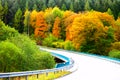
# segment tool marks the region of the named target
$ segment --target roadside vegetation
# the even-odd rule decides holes
[[[13,72],[24,71],[35,70],[46,69],[50,69],[55,67],[55,63],[54,58],[53,56],[46,52],[40,51],[39,47],[36,45],[35,41],[29,40],[31,39],[27,36],[22,34],[19,34],[14,28],[10,28],[10,26],[5,25],[1,20],[0,22],[0,72]]]

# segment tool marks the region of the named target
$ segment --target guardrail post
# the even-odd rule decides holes
[[[26,75],[25,80],[28,80],[28,76],[27,77]]]
[[[48,72],[46,72],[46,76],[48,76]]]
[[[39,74],[37,74],[37,79],[39,79]]]
[[[10,80],[10,77],[6,78],[9,80]]]

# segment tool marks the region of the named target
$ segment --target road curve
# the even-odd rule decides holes
[[[66,76],[56,79],[57,80],[120,80],[120,63],[116,63],[106,60],[91,56],[87,55],[79,54],[77,54],[63,50],[56,50],[44,48],[40,48],[43,50],[50,51],[48,52],[53,52],[64,55],[71,58],[75,61],[75,65],[73,65],[77,67],[77,70],[74,72]]]

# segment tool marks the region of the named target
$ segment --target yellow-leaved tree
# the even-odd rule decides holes
[[[115,37],[117,41],[120,41],[120,18],[119,16],[117,20],[116,20],[115,33]]]
[[[103,18],[101,20],[101,16],[100,18],[101,14],[104,18],[104,15],[111,19],[111,15],[110,17],[109,14],[94,12],[85,12],[87,13],[83,13],[78,16],[80,17],[75,18],[73,22],[72,27],[69,29],[72,42],[73,42],[76,49],[79,50],[83,51],[84,52],[89,52],[98,54],[103,55],[107,55],[107,52],[109,51],[107,51],[111,44],[114,40],[113,30],[112,25],[111,23],[114,23],[112,22],[110,23],[109,20],[107,20]],[[106,22],[108,24],[105,24]],[[114,19],[112,20],[114,21]],[[105,20],[105,23],[104,22]]]
[[[30,25],[34,28],[35,28],[36,22],[37,13],[39,13],[35,10],[33,10],[30,15]]]

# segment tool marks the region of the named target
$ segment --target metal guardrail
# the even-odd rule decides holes
[[[70,69],[74,66],[74,61],[73,60],[69,58],[69,62],[70,61],[68,65],[66,65],[63,67],[51,69],[41,70],[30,71],[18,72],[2,73],[0,73],[0,79],[3,78],[7,78],[7,80],[10,80],[10,78],[15,77],[20,77],[25,76],[26,77],[25,80],[29,80],[28,79],[27,77],[31,75],[37,75],[38,76],[40,74],[52,72],[54,72],[54,73],[58,71],[62,71],[66,70],[66,71]],[[37,76],[37,78],[38,78],[38,77]]]
[[[51,52],[52,55],[64,61],[65,62],[59,63],[55,66],[57,67],[55,68],[58,68],[69,65],[70,63],[70,58],[67,57],[60,54],[58,54]]]

